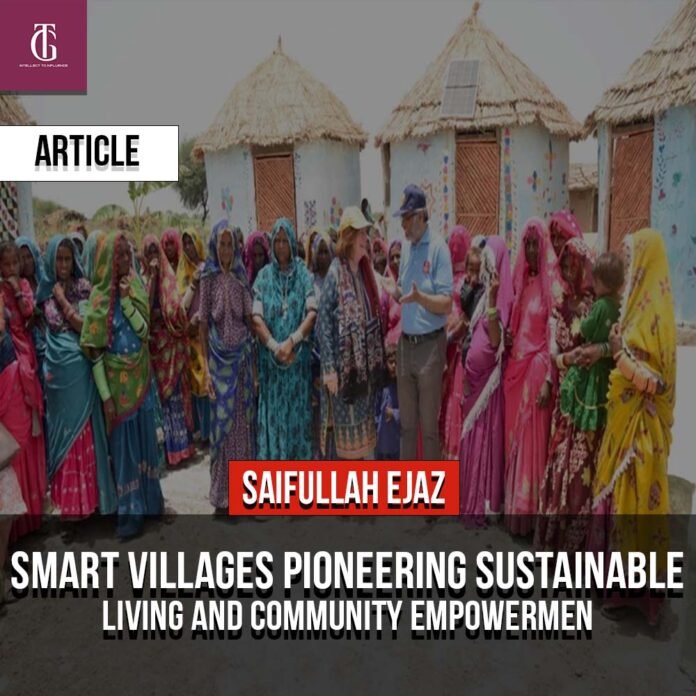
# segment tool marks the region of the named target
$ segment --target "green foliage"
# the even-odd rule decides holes
[[[171,182],[134,182],[132,181],[128,183],[128,195],[133,204],[133,211],[134,209],[133,220],[134,232],[137,238],[141,238],[142,234],[143,205],[145,199],[148,194],[169,186]]]
[[[33,204],[33,215],[34,219],[44,217],[63,207],[61,205],[53,201],[43,199],[34,197],[32,202]]]
[[[201,209],[202,221],[205,222],[208,214],[207,204],[208,198],[207,183],[204,162],[196,160],[193,156],[193,148],[196,140],[195,136],[186,140],[181,143],[179,151],[179,179],[173,185],[178,194],[184,207],[194,211]]]
[[[116,204],[107,204],[100,207],[94,214],[92,218],[92,222],[97,222],[109,220],[121,216],[129,215],[128,214],[127,210],[121,206]]]

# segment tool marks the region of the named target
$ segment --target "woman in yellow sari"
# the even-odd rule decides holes
[[[602,545],[608,550],[657,552],[659,562],[664,570],[669,541],[668,517],[669,499],[667,472],[675,398],[676,366],[676,329],[669,266],[661,233],[651,229],[643,229],[625,238],[624,244],[626,277],[619,323],[613,327],[609,346],[617,364],[610,376],[607,413],[607,425],[600,449],[593,489],[593,508],[596,514],[605,514],[607,536]],[[652,624],[658,621],[661,601],[646,596],[636,602],[613,596],[605,605],[605,614],[619,616],[618,610],[630,605],[640,609]]]
[[[209,441],[210,431],[210,421],[209,404],[205,382],[205,359],[199,337],[199,285],[201,272],[205,259],[205,252],[202,240],[197,230],[191,227],[184,230],[182,237],[183,252],[180,256],[177,268],[177,283],[189,321],[189,352],[188,369],[192,395],[194,422],[194,438],[204,442]]]

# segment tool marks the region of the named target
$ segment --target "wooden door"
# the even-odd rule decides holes
[[[293,159],[292,154],[284,154],[269,156],[254,156],[254,168],[257,228],[269,232],[278,218],[283,217],[290,219],[296,230],[296,216],[294,174]]]
[[[456,223],[466,227],[472,235],[479,234],[494,235],[499,233],[499,204],[500,146],[496,139],[462,138],[456,142]]]
[[[650,225],[652,181],[653,128],[641,128],[643,129],[614,134],[613,145],[609,236],[608,248],[612,251],[619,251],[625,235]]]

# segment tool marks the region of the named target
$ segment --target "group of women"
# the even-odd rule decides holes
[[[161,512],[160,470],[177,466],[196,452],[196,442],[211,443],[211,505],[223,512],[228,506],[228,460],[358,459],[374,457],[382,389],[387,389],[386,358],[399,339],[401,305],[381,287],[384,276],[398,280],[401,243],[373,237],[359,208],[346,208],[338,230],[309,230],[301,254],[292,221],[279,218],[270,234],[255,232],[245,240],[240,230],[222,219],[212,228],[206,252],[197,230],[166,230],[160,239],[147,235],[139,250],[121,233],[92,232],[89,237],[59,235],[51,239],[43,256],[30,239],[0,244],[0,392],[0,422],[21,446],[10,466],[0,471],[0,503],[3,513],[14,515],[13,538],[38,527],[46,491],[63,516],[80,519],[94,512],[117,513],[119,536],[138,534],[145,516]],[[461,460],[461,513],[466,523],[479,524],[502,512],[512,533],[534,535],[538,546],[574,551],[594,543],[626,547],[637,540],[607,524],[596,534],[589,518],[668,511],[666,469],[674,401],[676,336],[667,259],[660,233],[645,229],[626,237],[623,258],[608,253],[595,260],[571,212],[560,211],[547,222],[532,218],[523,229],[514,270],[502,237],[471,237],[463,227],[454,227],[448,239],[454,280],[440,426],[443,457]]]

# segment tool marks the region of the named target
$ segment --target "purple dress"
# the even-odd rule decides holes
[[[250,331],[244,320],[251,315],[252,308],[250,291],[243,287],[233,274],[223,272],[203,277],[200,284],[200,318],[208,323],[209,331],[216,331],[218,340],[222,342],[226,348],[233,348],[250,337]],[[226,508],[228,504],[228,460],[247,460],[253,458],[253,445],[255,434],[252,419],[248,418],[242,398],[237,398],[234,406],[231,426],[219,449],[218,454],[211,463],[211,478],[210,501],[215,508]],[[251,376],[252,364],[239,367]],[[216,409],[216,402],[211,400],[210,409]]]

